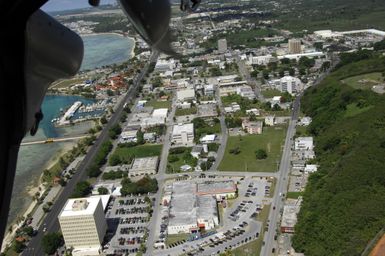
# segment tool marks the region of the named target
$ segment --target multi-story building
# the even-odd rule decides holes
[[[176,144],[177,145],[183,145],[187,146],[188,145],[192,145],[194,141],[194,125],[191,123],[187,124],[180,124],[174,125],[172,133],[172,143]]]
[[[253,134],[262,134],[263,124],[261,121],[258,121],[252,122],[248,120],[244,120],[242,123],[242,128],[248,132],[246,133]]]
[[[225,39],[219,39],[218,42],[218,51],[221,53],[223,53],[227,51],[227,40]]]
[[[74,249],[72,253],[74,255],[99,255],[101,248],[101,244],[107,229],[107,225],[103,208],[101,197],[91,197],[89,198],[85,198],[69,199],[62,210],[58,218],[63,236],[65,241],[66,247]]]
[[[302,53],[301,42],[300,40],[296,39],[291,39],[288,41],[289,53],[292,54],[298,54]]]

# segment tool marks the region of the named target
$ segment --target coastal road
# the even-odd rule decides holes
[[[78,136],[76,137],[72,137],[64,138],[66,137],[58,138],[52,138],[52,139],[50,142],[47,138],[47,140],[43,140],[37,141],[27,142],[21,143],[21,146],[33,145],[38,144],[47,144],[55,142],[62,142],[76,140],[88,137],[89,136]]]
[[[59,231],[59,226],[58,217],[62,208],[74,190],[76,183],[87,179],[87,175],[86,170],[93,161],[94,157],[99,150],[103,142],[109,137],[108,132],[110,128],[118,122],[124,107],[125,103],[129,102],[136,97],[136,93],[141,82],[148,70],[150,63],[155,62],[158,56],[158,52],[154,52],[151,56],[149,61],[142,70],[140,74],[138,74],[134,80],[134,84],[129,88],[125,96],[108,122],[104,127],[101,133],[89,150],[83,161],[81,162],[77,171],[64,188],[62,192],[54,203],[50,211],[43,220],[36,236],[32,238],[27,247],[21,255],[35,255],[39,256],[44,254],[41,244],[42,239],[44,234],[43,229],[46,228],[46,233],[56,232]]]

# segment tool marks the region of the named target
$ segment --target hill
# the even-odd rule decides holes
[[[349,255],[360,255],[367,244],[385,224],[385,95],[380,95],[368,90],[356,89],[341,81],[346,78],[366,73],[381,72],[385,71],[385,58],[379,55],[357,53],[352,55],[345,55],[340,67],[327,78],[318,87],[307,90],[302,101],[303,111],[314,119],[308,130],[315,136],[317,161],[320,165],[319,172],[311,175],[304,196],[304,201],[299,214],[299,220],[295,228],[296,232],[293,239],[293,245],[296,250],[312,256]],[[349,59],[356,60],[349,64]]]

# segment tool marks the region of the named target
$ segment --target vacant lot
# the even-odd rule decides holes
[[[263,133],[260,135],[253,135],[229,137],[224,157],[219,167],[219,171],[238,171],[261,172],[273,172],[277,171],[277,164],[279,163],[281,156],[282,148],[286,134],[286,127],[281,126],[279,127],[264,127]],[[255,151],[258,149],[264,149],[267,153],[267,159],[256,160]],[[239,148],[239,154],[231,154],[229,150]]]
[[[355,76],[354,76],[344,79],[343,82],[352,87],[356,89],[365,89],[370,90],[375,85],[381,84],[384,83],[384,79],[381,73],[377,72],[373,72],[375,73],[371,73]]]
[[[122,161],[130,159],[131,157],[135,157],[137,158],[144,157],[159,156],[161,155],[162,145],[139,145],[141,146],[129,147],[119,147],[115,150],[113,154],[119,156],[119,157]]]
[[[149,101],[146,105],[150,107],[153,107],[154,109],[167,108],[171,108],[171,102],[169,101],[161,101],[151,100],[153,101]]]

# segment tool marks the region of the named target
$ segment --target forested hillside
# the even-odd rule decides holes
[[[302,101],[302,107],[304,112],[314,119],[308,130],[315,136],[317,161],[320,165],[319,171],[311,175],[304,196],[304,201],[300,212],[293,243],[296,250],[310,256],[352,255],[360,255],[367,244],[385,224],[385,95],[376,94],[369,89],[365,90],[355,89],[341,81],[349,77],[372,72],[383,72],[385,68],[385,58],[378,54],[372,55],[364,53],[343,56],[342,66],[317,87],[307,90]]]

